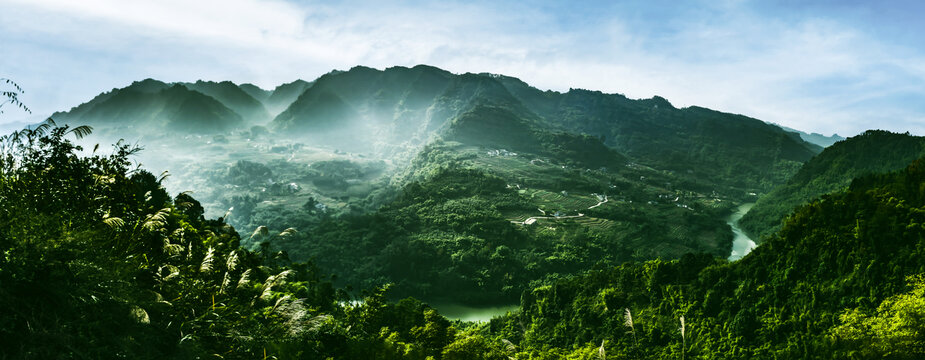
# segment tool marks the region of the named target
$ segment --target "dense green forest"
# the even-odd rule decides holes
[[[796,210],[780,231],[742,260],[732,263],[705,256],[687,255],[678,260],[627,263],[620,266],[597,268],[584,275],[558,281],[524,292],[521,312],[491,321],[490,330],[494,337],[508,339],[519,349],[522,358],[596,358],[662,358],[857,358],[919,359],[925,355],[925,300],[923,296],[925,265],[922,260],[925,247],[925,159],[917,160],[897,173],[864,176],[854,180],[847,190],[826,196]]]
[[[240,235],[221,220],[205,220],[202,207],[186,193],[170,197],[153,174],[131,166],[130,157],[138,149],[118,143],[107,156],[97,149],[84,158],[67,137],[85,135],[90,129],[46,126],[2,137],[0,233],[0,310],[0,346],[3,358],[256,358],[432,358],[447,359],[563,358],[571,359],[704,357],[709,358],[880,358],[915,359],[925,355],[925,312],[922,253],[925,236],[925,160],[917,160],[900,172],[859,177],[844,191],[825,196],[796,210],[778,234],[740,261],[732,263],[707,255],[686,255],[677,260],[599,264],[583,275],[548,280],[521,293],[521,310],[482,325],[450,322],[420,300],[387,301],[387,287],[369,293],[357,304],[313,263],[294,263],[282,252],[242,249]],[[518,206],[517,200],[498,192],[499,179],[470,170],[457,169],[435,174],[433,184],[456,184],[453,179],[465,177],[467,186],[408,186],[391,211],[458,194],[475,194],[496,200],[499,206]],[[431,226],[466,226],[464,219],[435,219]],[[295,229],[272,235],[263,227],[249,236],[291,237]]]
[[[869,130],[861,134],[836,143],[803,165],[798,172],[785,183],[760,198],[755,205],[741,220],[741,227],[752,235],[758,241],[777,232],[780,228],[784,218],[796,207],[825,194],[843,189],[849,185],[852,179],[865,174],[888,172],[900,169],[925,154],[925,138],[903,134],[898,134],[880,130]]]
[[[333,71],[312,82],[297,81],[269,90],[226,82],[166,83],[150,79],[102,94],[44,124],[0,137],[0,359],[89,358],[584,359],[629,358],[919,358],[925,354],[924,250],[925,152],[921,138],[873,130],[821,150],[796,134],[748,117],[694,107],[678,109],[662,98],[631,100],[621,95],[574,89],[564,93],[538,90],[516,79],[492,74],[453,74],[429,66]],[[741,224],[765,243],[739,261],[728,261],[733,238],[727,218],[738,206],[759,200]],[[489,307],[516,304],[520,309],[482,324],[450,320],[429,303]],[[119,139],[110,150],[92,144],[138,133],[145,149]],[[102,128],[99,136],[80,122]]]
[[[598,263],[614,265],[636,259],[675,258],[689,252],[704,252],[720,257],[728,255],[731,238],[726,224],[720,219],[733,203],[701,199],[678,191],[629,183],[624,179],[635,175],[632,171],[611,172],[577,170],[570,166],[541,166],[511,157],[482,157],[460,153],[457,145],[445,143],[430,145],[418,158],[409,182],[399,190],[396,198],[373,211],[330,217],[309,204],[293,214],[269,213],[274,218],[256,217],[272,229],[295,227],[304,231],[285,238],[266,238],[272,249],[286,250],[293,259],[315,259],[320,266],[339,275],[339,283],[365,289],[383,283],[392,283],[394,296],[413,296],[429,300],[452,299],[457,302],[483,304],[516,302],[531,282],[580,272]],[[531,178],[511,170],[519,166],[530,170]],[[503,169],[487,166],[486,161],[506,165]],[[259,238],[247,243],[254,245],[265,240]]]

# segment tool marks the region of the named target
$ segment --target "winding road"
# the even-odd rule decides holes
[[[582,213],[578,213],[578,215],[564,216],[537,216],[528,218],[523,221],[516,221],[512,220],[511,222],[515,224],[524,225],[530,225],[534,223],[539,219],[563,219],[576,218],[586,216]],[[589,207],[586,209],[592,209],[597,207],[605,203],[609,200],[605,194],[604,196],[604,200],[600,201],[596,204]],[[545,215],[547,215],[545,211],[541,209],[537,209]]]

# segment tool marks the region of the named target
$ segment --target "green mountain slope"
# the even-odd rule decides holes
[[[166,115],[168,129],[196,133],[212,133],[226,131],[243,125],[244,121],[240,115],[213,98],[195,91],[189,91],[180,85],[176,85],[157,94],[166,102],[161,114]]]
[[[57,112],[52,115],[52,118],[63,120],[67,118],[79,118],[99,104],[105,102],[114,96],[124,92],[152,93],[166,89],[170,87],[168,84],[155,80],[149,78],[141,81],[134,82],[127,87],[120,89],[112,89],[111,91],[100,94],[89,101],[74,107],[66,112]],[[114,119],[107,119],[103,121],[114,121]]]
[[[300,79],[295,81],[277,86],[269,95],[265,100],[262,100],[270,114],[275,116],[283,111],[288,107],[307,89],[312,86],[312,83]]]
[[[740,221],[740,225],[756,239],[763,238],[777,231],[784,218],[796,207],[824,194],[842,189],[848,185],[853,178],[870,173],[886,172],[902,168],[911,161],[925,155],[925,138],[876,130],[871,130],[862,134],[834,144],[802,166],[798,172],[784,184],[759,199],[756,204]]]
[[[255,99],[262,103],[266,101],[273,92],[261,88],[253,84],[246,83],[239,85],[240,89]]]
[[[553,150],[559,157],[548,157],[498,150],[484,151],[474,146],[456,142],[442,142],[429,145],[414,161],[413,170],[395,198],[373,212],[330,218],[311,199],[304,207],[288,210],[284,221],[267,210],[258,211],[247,228],[266,223],[272,230],[290,225],[305,231],[272,242],[271,248],[285,250],[295,259],[316,259],[320,266],[338,274],[340,284],[363,288],[391,282],[394,296],[413,296],[432,301],[451,301],[472,304],[492,304],[512,302],[531,282],[578,273],[596,264],[617,264],[634,259],[677,258],[688,252],[706,252],[718,257],[727,257],[732,238],[722,216],[732,203],[706,199],[702,195],[665,189],[658,172],[615,165],[620,172],[582,167],[595,156],[567,158],[561,154],[570,151],[580,154],[588,144],[597,144],[593,151],[610,151],[595,138],[576,139],[572,148],[569,141],[556,140],[565,148]],[[640,173],[652,178],[652,184],[639,183]],[[619,159],[616,154],[604,158]]]
[[[607,167],[617,168],[625,164],[625,157],[604,145],[599,139],[585,135],[576,135],[569,133],[538,130],[537,126],[529,120],[520,117],[504,107],[499,107],[479,105],[453,119],[452,123],[448,125],[444,138],[476,146],[492,148],[503,148],[578,162],[592,168]]]
[[[925,287],[923,254],[925,195],[925,159],[920,159],[897,173],[864,176],[853,181],[846,191],[826,196],[796,210],[779,233],[738,262],[731,263],[706,257],[686,256],[674,261],[654,261],[593,270],[587,274],[537,287],[522,296],[522,312],[492,321],[489,328],[496,340],[506,339],[522,350],[517,356],[543,359],[570,356],[578,358],[601,354],[616,358],[792,358],[880,358],[915,359],[925,355],[923,343],[925,304],[919,296]]]
[[[359,112],[333,92],[326,92],[316,86],[303,95],[285,111],[275,118],[274,125],[278,129],[286,131],[297,131],[304,134],[327,136],[334,132],[357,135],[365,137],[372,129],[363,127],[364,123]],[[293,120],[297,115],[302,121],[297,122]],[[339,142],[344,139],[332,139],[331,142]]]
[[[677,109],[664,99],[631,100],[623,96],[583,90],[572,90],[565,94],[534,89],[518,79],[488,74],[471,74],[455,75],[431,67],[419,66],[411,69],[398,67],[382,71],[361,67],[322,76],[299,100],[274,120],[273,125],[279,131],[319,136],[313,140],[322,141],[326,138],[346,146],[342,139],[349,135],[362,138],[361,145],[374,141],[391,145],[403,139],[417,139],[419,144],[434,134],[445,135],[460,117],[487,106],[512,114],[506,118],[518,118],[527,122],[516,126],[549,132],[566,132],[599,138],[608,146],[638,163],[703,179],[743,195],[747,192],[766,191],[785,180],[801,164],[821,149],[804,141],[796,134],[751,118],[696,107]],[[509,123],[494,123],[483,118],[478,129],[470,117],[463,122],[473,133],[492,136]],[[348,124],[338,131],[318,130],[317,123]],[[522,142],[523,132],[512,132],[511,142]]]
[[[255,124],[262,124],[269,120],[271,116],[262,103],[240,87],[228,81],[218,82],[206,82],[201,80],[194,83],[184,83],[183,85],[190,89],[212,97],[234,111],[244,119],[246,123]]]
[[[604,138],[605,143],[641,163],[667,170],[687,172],[744,190],[767,189],[787,178],[794,167],[812,157],[820,148],[805,142],[794,134],[755,119],[698,107],[677,109],[662,97],[639,100],[631,100],[621,95],[574,89],[564,94],[536,89],[515,78],[496,76],[523,105],[535,112],[549,123],[567,130]]]

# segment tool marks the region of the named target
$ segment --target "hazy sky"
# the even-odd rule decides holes
[[[42,119],[53,111],[69,109],[103,92],[149,77],[165,81],[225,80],[253,83],[268,89],[297,78],[311,80],[331,70],[363,65],[379,68],[428,64],[456,72],[493,72],[517,77],[539,88],[566,91],[570,88],[584,88],[642,98],[661,95],[678,107],[698,105],[759,118],[807,131],[852,135],[872,127],[925,135],[925,20],[925,1],[757,1],[735,0],[677,1],[345,1],[29,0],[0,0],[0,77],[14,79],[27,91],[20,99],[34,110],[31,118],[6,105],[0,123]]]

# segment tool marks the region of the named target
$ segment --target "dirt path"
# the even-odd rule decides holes
[[[589,207],[586,209],[592,209],[597,207],[609,201],[608,197],[605,194],[604,196],[604,200],[599,202],[595,205]]]
[[[578,215],[564,216],[540,216],[530,217],[521,222],[512,220],[511,222],[515,224],[524,225],[530,225],[534,223],[539,219],[561,219],[578,218],[586,215],[582,213],[578,213]],[[587,208],[588,209],[592,209],[597,207],[609,201],[605,194],[603,201],[599,201],[598,203]],[[537,209],[544,215],[546,215],[545,211],[541,209]]]

